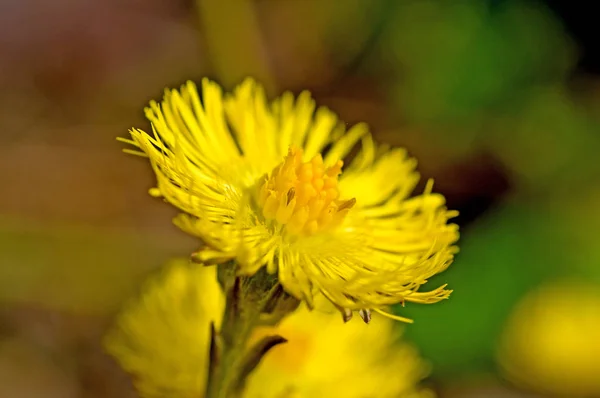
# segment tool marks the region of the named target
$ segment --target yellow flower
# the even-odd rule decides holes
[[[399,341],[395,322],[384,318],[367,325],[356,319],[346,324],[333,312],[308,311],[303,307],[286,318],[278,328],[257,329],[254,339],[273,332],[280,334],[289,341],[270,350],[249,378],[244,398],[356,397],[391,398],[423,398],[432,396],[431,392],[416,385],[428,374],[428,366],[422,361],[413,347]],[[203,397],[207,368],[210,320],[219,322],[223,304],[223,295],[216,280],[213,267],[203,267],[179,261],[166,268],[162,275],[146,284],[140,297],[123,310],[106,340],[107,350],[134,376],[141,396],[147,398],[199,398]]]
[[[184,212],[174,220],[181,229],[202,239],[206,246],[195,255],[199,262],[218,263],[235,259],[241,274],[251,275],[262,267],[278,275],[279,281],[290,294],[312,306],[315,295],[322,294],[339,307],[347,310],[374,309],[405,301],[432,303],[448,297],[450,292],[442,286],[429,292],[418,291],[428,278],[446,269],[452,261],[456,248],[453,244],[458,238],[458,227],[446,221],[458,213],[446,210],[444,196],[432,193],[431,180],[421,195],[409,197],[420,178],[415,171],[416,161],[408,157],[404,149],[375,145],[365,124],[358,124],[347,130],[334,113],[323,107],[317,109],[308,92],[303,92],[296,98],[288,92],[269,104],[262,88],[251,79],[244,81],[232,94],[223,96],[219,85],[204,79],[200,97],[194,84],[189,82],[179,90],[167,90],[161,105],[152,101],[145,114],[152,124],[152,135],[137,129],[130,130],[131,139],[122,140],[140,148],[129,152],[148,157],[157,177],[157,187],[149,192],[164,199]],[[343,169],[345,159],[352,159]]]
[[[414,348],[406,343],[398,344],[399,333],[394,322],[381,318],[369,325],[355,318],[346,323],[332,312],[310,311],[305,307],[301,307],[277,327],[258,330],[258,336],[276,333],[288,339],[288,343],[276,346],[267,354],[256,370],[249,378],[244,398],[274,398],[329,397],[359,398],[368,397],[405,398],[432,397],[433,393],[417,386],[429,370]]]
[[[198,265],[191,265],[185,260],[177,260],[168,265],[160,276],[149,279],[142,288],[142,295],[128,304],[117,317],[114,328],[105,337],[105,346],[108,352],[116,358],[124,369],[133,375],[135,384],[141,396],[148,398],[198,398],[205,388],[207,374],[210,325],[212,321],[219,327],[224,306],[224,298],[216,279],[215,267],[205,267]]]
[[[499,361],[502,369],[507,378],[519,385],[546,394],[574,397],[585,397],[600,396],[600,340],[597,335],[600,328],[600,286],[584,283],[561,282],[546,285],[532,292],[519,303],[509,320],[499,348]]]

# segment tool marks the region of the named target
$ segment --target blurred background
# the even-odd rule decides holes
[[[133,126],[147,127],[141,111],[150,99],[160,99],[164,88],[208,76],[230,89],[248,74],[264,82],[270,94],[310,89],[319,102],[333,109],[347,122],[367,121],[379,140],[406,147],[418,159],[421,176],[435,178],[436,190],[446,195],[450,208],[460,210],[461,251],[452,267],[431,283],[449,283],[455,292],[449,301],[430,306],[408,305],[401,313],[417,320],[405,333],[434,367],[428,382],[442,397],[600,397],[600,163],[596,158],[600,145],[600,33],[591,2],[494,0],[240,0],[228,3],[214,0],[4,0],[0,2],[0,366],[0,397],[135,397],[126,376],[102,352],[99,340],[111,317],[144,276],[174,256],[192,252],[197,243],[170,225],[174,210],[146,194],[155,181],[146,162],[122,154],[116,139]]]

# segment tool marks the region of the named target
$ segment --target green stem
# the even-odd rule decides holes
[[[268,315],[272,325],[276,323],[297,306],[297,301],[286,295],[274,276],[260,272],[251,277],[241,277],[235,275],[235,264],[220,265],[219,279],[226,292],[226,305],[221,330],[217,331],[213,326],[211,330],[211,338],[210,361],[206,398],[236,398],[240,396],[243,390],[246,379],[267,352],[276,345],[287,341],[280,336],[268,336],[249,348],[248,342],[257,326],[265,324],[262,315]]]

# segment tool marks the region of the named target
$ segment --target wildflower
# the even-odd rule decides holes
[[[429,372],[429,366],[422,361],[414,347],[400,342],[395,323],[380,317],[369,326],[355,318],[347,323],[331,312],[310,311],[303,305],[277,327],[258,329],[257,335],[277,333],[286,338],[289,342],[274,347],[265,357],[254,373],[250,375],[244,398],[271,397],[275,398],[326,397],[357,397],[419,398],[432,397],[433,393],[417,385]]]
[[[502,373],[515,384],[540,393],[553,396],[584,397],[600,396],[600,379],[598,375],[600,367],[600,343],[597,337],[597,332],[600,327],[600,291],[598,286],[591,283],[555,282],[543,286],[529,293],[517,306],[508,320],[498,351],[498,357]]]
[[[116,319],[115,326],[105,337],[105,346],[108,352],[118,360],[122,368],[134,376],[134,383],[141,396],[148,398],[179,397],[184,398],[201,397],[206,385],[206,370],[208,366],[209,326],[212,321],[220,325],[224,303],[223,295],[216,281],[215,267],[190,266],[186,260],[177,260],[167,265],[160,275],[150,279],[142,286],[142,295],[126,305]]]
[[[286,343],[273,348],[250,376],[242,398],[330,397],[335,396],[351,397],[420,398],[431,397],[433,393],[416,385],[427,375],[428,367],[419,357],[415,349],[399,341],[394,322],[384,318],[368,326],[356,319],[346,324],[332,312],[310,311],[302,307],[289,316],[276,328],[258,328],[253,339],[258,340],[263,335],[278,333],[287,339]],[[180,398],[203,397],[207,368],[209,337],[207,333],[211,319],[220,324],[223,295],[216,280],[213,267],[202,267],[180,261],[172,264],[159,276],[146,284],[139,299],[131,302],[122,312],[106,340],[108,350],[124,368],[134,374],[140,395],[145,398]]]
[[[235,260],[240,275],[252,275],[262,268],[277,276],[286,291],[312,308],[315,296],[324,295],[349,317],[354,310],[362,310],[366,320],[371,309],[379,311],[387,305],[406,302],[431,303],[449,297],[444,285],[428,292],[418,291],[428,278],[446,269],[452,261],[458,236],[457,226],[446,222],[458,213],[446,210],[444,196],[432,193],[431,180],[421,195],[409,197],[420,178],[415,171],[416,161],[408,157],[405,150],[376,145],[365,124],[358,124],[347,130],[334,113],[323,107],[317,108],[307,91],[295,98],[289,91],[269,104],[262,88],[251,79],[244,81],[232,94],[224,96],[217,84],[204,78],[200,97],[194,84],[189,82],[179,90],[167,90],[161,104],[152,101],[145,114],[152,124],[152,135],[137,129],[130,130],[131,139],[122,139],[138,148],[129,152],[148,157],[157,177],[157,187],[150,190],[151,195],[160,196],[183,212],[174,221],[181,229],[202,239],[205,245],[194,257],[199,262],[211,264]]]

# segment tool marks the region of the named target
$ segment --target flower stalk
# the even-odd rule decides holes
[[[248,344],[256,327],[276,324],[299,305],[299,301],[285,293],[275,276],[264,272],[259,272],[252,276],[236,276],[236,264],[231,262],[218,267],[218,276],[219,282],[226,293],[226,301],[223,321],[219,331],[211,323],[210,357],[206,398],[236,398],[241,396],[247,378],[260,362],[264,355],[272,348],[288,341],[279,335],[266,336],[252,345]]]

